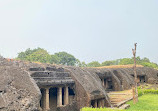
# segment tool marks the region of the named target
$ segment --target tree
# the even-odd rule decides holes
[[[150,60],[148,58],[145,57],[140,61],[144,62],[148,62],[149,64]]]
[[[81,65],[81,67],[87,67],[87,64],[84,62],[82,62]]]
[[[59,64],[60,62],[60,58],[56,55],[50,55],[50,58],[49,63],[54,64]]]
[[[40,49],[36,51],[26,57],[26,60],[40,62],[45,63],[49,63],[49,62],[51,58],[51,57],[47,51],[43,49]]]
[[[77,58],[76,66],[81,67],[86,67],[88,65],[84,62],[80,62]]]
[[[33,53],[33,51],[29,48],[24,52],[22,52],[18,53],[18,57],[16,57],[22,60],[26,60],[27,56]]]
[[[105,61],[100,65],[104,66],[117,65],[118,63],[118,61],[116,60],[112,60],[114,61]]]
[[[89,67],[100,67],[101,65],[98,61],[94,61],[89,63],[86,65]]]
[[[34,61],[45,63],[58,64],[69,65],[73,66],[76,65],[77,61],[77,59],[72,55],[65,52],[63,52],[55,53],[54,55],[50,55],[47,51],[41,48],[37,48],[32,50],[30,48],[26,50],[27,51],[21,52],[19,53],[17,59],[23,60]]]
[[[37,48],[32,50],[29,48],[27,49],[26,50],[26,51],[18,53],[18,57],[17,58],[21,60],[27,60],[27,56],[28,56],[39,50],[45,50],[41,48]]]
[[[76,64],[77,60],[73,55],[69,54],[66,52],[61,52],[53,54],[56,56],[60,59],[59,63],[64,65],[73,66]]]
[[[122,58],[124,59],[120,59],[119,65],[124,65],[133,64],[134,62],[134,60],[130,58]]]

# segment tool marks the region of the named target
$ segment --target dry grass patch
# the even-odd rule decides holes
[[[133,66],[133,64],[128,64],[130,65],[114,65],[108,66],[96,67],[94,68],[132,68]],[[135,66],[138,67],[143,67],[145,66],[139,65]]]

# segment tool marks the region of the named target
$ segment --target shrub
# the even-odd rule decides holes
[[[138,91],[138,96],[142,96],[144,94],[158,94],[158,90],[154,89],[141,89],[139,86]]]

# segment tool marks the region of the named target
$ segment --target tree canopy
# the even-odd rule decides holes
[[[49,54],[45,49],[39,48],[31,49],[29,48],[23,52],[18,53],[17,59],[29,61],[39,62],[44,63],[57,64],[61,64],[70,66],[87,67],[98,67],[102,66],[119,65],[123,65],[134,64],[134,60],[132,56],[132,58],[125,58],[114,60],[109,61],[105,61],[101,63],[100,63],[97,61],[93,61],[89,63],[86,64],[84,61],[82,62],[78,59],[76,58],[72,55],[68,53],[63,51],[64,52],[60,52],[53,54]],[[147,58],[146,57],[142,58],[138,57],[136,57],[136,61],[138,65],[143,65],[145,67],[149,67],[158,69],[158,65],[156,63],[150,62],[151,61]]]
[[[69,54],[66,52],[60,52],[56,53],[53,55],[50,54],[45,50],[41,48],[33,49],[32,51],[30,48],[26,50],[27,51],[21,52],[19,53],[17,59],[30,61],[35,62],[47,63],[56,64],[70,65],[72,66],[76,65],[77,61],[77,60],[73,55]]]
[[[97,61],[93,61],[89,63],[86,65],[89,67],[100,67],[102,65]]]
[[[66,52],[58,52],[60,53],[55,53],[54,56],[57,56],[59,59],[59,63],[64,65],[68,65],[69,67],[69,65],[74,66],[76,64],[77,60],[73,55],[69,54]]]
[[[102,66],[117,65],[123,65],[134,64],[134,61],[133,57],[131,58],[125,58],[116,60],[108,61],[104,61],[102,64]],[[145,67],[149,67],[158,69],[158,65],[156,63],[150,62],[150,60],[149,59],[145,57],[141,59],[139,56],[137,57],[136,58],[136,63],[139,65],[143,65]]]

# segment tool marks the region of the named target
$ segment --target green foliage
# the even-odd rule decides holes
[[[77,59],[72,55],[65,52],[61,52],[53,54],[56,56],[60,59],[59,62],[61,64],[66,65],[70,66],[68,65],[73,66],[77,63]]]
[[[80,62],[77,58],[76,66],[81,67],[86,67],[88,65],[84,62]]]
[[[158,89],[144,89],[140,87],[138,87],[138,96],[141,96],[145,94],[158,94]]]
[[[150,63],[150,60],[148,58],[145,57],[141,60],[144,62],[146,62]]]
[[[123,65],[134,64],[134,58],[125,58],[116,60],[108,61],[104,61],[102,64],[102,66],[119,65]],[[136,58],[136,63],[139,65],[143,65],[144,67],[148,67],[158,69],[158,65],[155,63],[150,62],[150,60],[149,59],[145,57],[141,59],[139,56],[137,57]]]
[[[47,51],[41,48],[38,48],[31,50],[29,47],[26,51],[18,53],[18,55],[17,59],[21,60],[32,61],[40,62],[44,63],[59,64],[75,66],[82,67],[98,67],[102,66],[119,65],[123,65],[134,64],[134,59],[132,58],[126,58],[114,60],[109,61],[105,61],[100,64],[98,61],[93,61],[87,64],[85,62],[81,62],[72,55],[67,53],[68,52],[60,52],[53,54],[55,55],[50,55]],[[137,64],[139,65],[143,65],[144,67],[148,67],[158,69],[158,65],[155,63],[150,62],[150,60],[149,59],[145,57],[141,59],[138,55],[138,57],[136,59]]]
[[[63,52],[55,53],[54,55],[50,55],[47,51],[41,48],[33,49],[32,51],[30,48],[26,50],[27,51],[21,52],[19,53],[17,59],[22,60],[37,62],[45,63],[58,64],[69,65],[73,66],[76,65],[77,61],[77,59],[72,55],[65,52]],[[78,61],[79,63],[79,60]]]
[[[48,61],[52,64],[59,64],[60,62],[60,58],[56,55],[50,55],[50,60]]]
[[[148,67],[158,69],[158,65],[155,63],[147,62],[146,62],[139,63],[145,67]]]
[[[86,67],[88,65],[84,62],[81,62],[81,67]]]
[[[24,60],[33,61],[37,61],[35,62],[39,61],[37,62],[47,63],[49,61],[50,57],[50,56],[47,51],[41,48],[33,49],[32,51],[30,48],[28,49],[24,52],[20,52],[18,55],[17,59]]]
[[[120,59],[119,65],[123,65],[134,64],[134,60],[130,58],[122,58],[124,59]]]
[[[39,50],[44,50],[40,48],[39,48],[31,50],[29,47],[28,50],[27,48],[25,52],[22,52],[18,53],[18,57],[17,58],[21,60],[27,60],[27,56],[28,56],[35,52]]]
[[[86,65],[89,67],[100,67],[101,65],[98,61],[94,61],[89,63]]]
[[[106,61],[102,62],[102,64],[100,65],[104,66],[117,65],[118,63],[116,59],[116,61],[114,60],[112,61]]]
[[[27,57],[26,55],[26,60],[32,61],[36,61],[44,63],[48,63],[50,59],[50,56],[47,51],[43,49],[40,49],[36,51],[31,54],[30,53]]]

